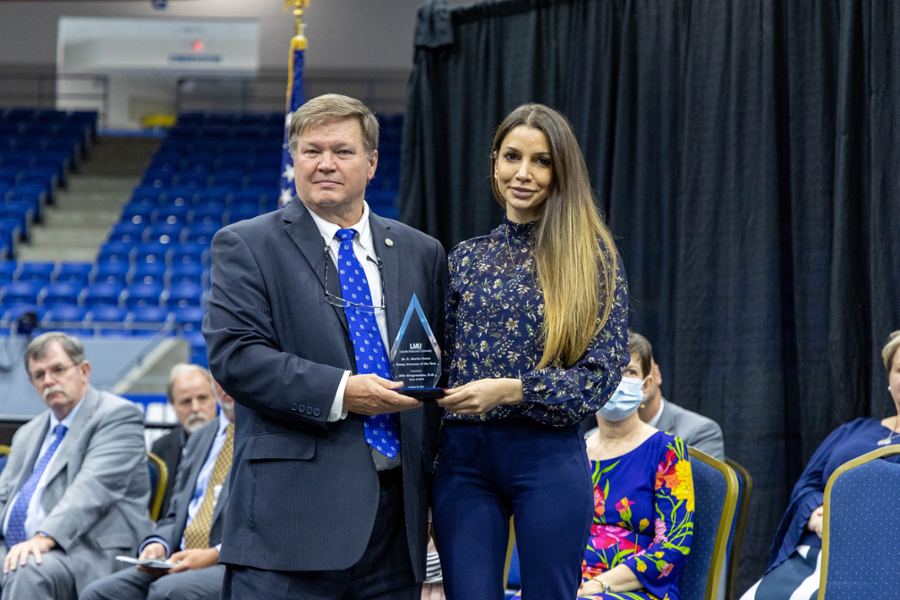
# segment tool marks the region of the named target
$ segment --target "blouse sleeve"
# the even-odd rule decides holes
[[[459,294],[454,284],[454,275],[459,267],[459,255],[458,246],[452,250],[448,256],[449,284],[448,282],[445,304],[444,339],[442,362],[443,382],[449,382],[449,375],[455,352],[457,321],[457,311],[459,304]]]
[[[612,395],[621,380],[622,371],[629,361],[627,342],[627,286],[624,268],[620,258],[617,262],[616,286],[613,306],[606,324],[591,342],[586,354],[570,369],[548,368],[530,371],[522,375],[523,391],[523,401],[519,408],[519,415],[547,424],[559,426],[577,423],[598,411]]]
[[[826,464],[834,450],[847,435],[849,423],[839,427],[826,438],[816,451],[793,489],[788,506],[776,532],[770,551],[768,572],[789,558],[803,536],[808,519],[814,510],[823,503],[826,482],[823,475]]]
[[[653,542],[641,553],[629,557],[623,561],[634,573],[643,586],[656,597],[665,598],[669,588],[676,584],[690,551],[693,529],[693,516],[695,505],[691,466],[686,446],[680,438],[673,437],[666,447],[666,452],[657,468],[655,483],[655,533]]]

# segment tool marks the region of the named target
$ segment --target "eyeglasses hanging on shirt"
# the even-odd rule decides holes
[[[374,259],[370,256],[366,255],[366,260],[377,267],[379,274],[381,293],[381,302],[380,306],[371,305],[349,301],[328,292],[328,277],[329,265],[332,261],[330,250],[326,245],[324,249],[325,255],[325,274],[324,278],[325,294],[326,301],[333,306],[346,309],[351,306],[362,312],[373,313],[377,310],[385,310],[386,306],[385,301],[385,284],[383,274],[383,262],[380,258]]]

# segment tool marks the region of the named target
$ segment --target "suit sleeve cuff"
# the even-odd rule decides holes
[[[159,543],[163,545],[166,551],[166,559],[171,555],[171,549],[170,549],[167,541],[163,538],[159,536],[150,536],[139,546],[138,553],[138,557],[144,551],[145,547],[152,543]]]
[[[345,419],[348,413],[343,410],[343,398],[349,376],[351,375],[351,371],[345,371],[337,389],[333,403],[329,414],[327,418],[327,422],[336,422]]]

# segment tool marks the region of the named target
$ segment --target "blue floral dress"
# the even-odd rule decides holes
[[[618,458],[592,462],[595,505],[595,512],[582,570],[583,581],[587,581],[621,564],[627,565],[635,574],[645,588],[636,591],[593,595],[592,600],[645,600],[681,600],[678,584],[680,573],[690,551],[693,529],[694,493],[690,463],[686,445],[681,439],[664,432],[657,432],[633,451]]]
[[[520,405],[501,405],[482,415],[459,415],[444,411],[446,420],[491,421],[519,417],[554,426],[566,426],[578,423],[598,411],[614,391],[630,358],[627,349],[627,285],[622,261],[618,260],[614,304],[606,324],[590,344],[586,354],[568,370],[558,365],[535,370],[543,354],[541,335],[544,303],[543,296],[535,281],[536,273],[532,255],[536,223],[515,224],[504,217],[503,223],[489,234],[462,242],[453,249],[448,258],[450,281],[446,312],[444,365],[449,371],[449,386],[454,387],[476,380],[492,378],[518,378],[523,382],[524,398]]]

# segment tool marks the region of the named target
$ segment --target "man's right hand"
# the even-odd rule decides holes
[[[388,380],[373,374],[365,374],[363,375],[351,375],[348,379],[344,392],[343,409],[348,412],[372,416],[382,414],[393,413],[418,408],[422,406],[421,402],[393,391],[402,387],[402,383]]]
[[[158,542],[154,542],[147,545],[141,553],[139,559],[151,559],[166,560],[166,549],[164,545]],[[135,568],[140,571],[145,573],[156,579],[168,573],[168,570],[158,569],[139,565]]]

